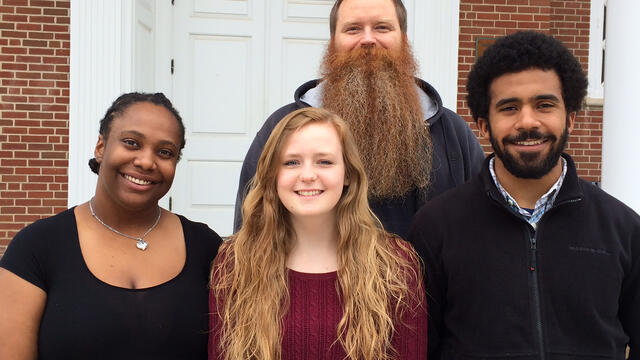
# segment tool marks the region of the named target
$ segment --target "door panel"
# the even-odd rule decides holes
[[[204,222],[222,235],[231,234],[236,188],[242,161],[256,130],[255,121],[264,115],[264,63],[263,56],[265,45],[265,4],[263,0],[232,1],[212,0],[181,0],[175,2],[174,15],[174,48],[173,101],[185,120],[187,144],[178,167],[171,193],[173,211],[196,221]]]

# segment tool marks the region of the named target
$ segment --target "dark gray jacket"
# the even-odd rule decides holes
[[[442,105],[442,100],[434,88],[423,80],[416,79],[419,86],[433,102],[437,108],[435,114],[426,120],[429,126],[433,150],[433,162],[431,178],[432,183],[429,189],[427,199],[463,183],[479,172],[484,158],[484,154],[477,139],[464,120],[456,114]],[[266,121],[255,137],[245,158],[241,172],[235,209],[234,231],[238,230],[242,222],[240,214],[242,202],[248,190],[247,185],[256,172],[257,163],[266,142],[274,127],[284,116],[298,109],[311,106],[300,99],[306,92],[318,85],[319,80],[311,80],[299,87],[294,94],[295,102],[286,105],[274,112]],[[417,189],[400,198],[394,199],[387,198],[369,201],[372,209],[382,222],[386,230],[405,238],[413,216],[424,203]]]

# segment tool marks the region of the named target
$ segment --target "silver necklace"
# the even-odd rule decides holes
[[[154,223],[144,234],[139,237],[130,236],[119,231],[112,227],[107,224],[97,216],[92,205],[93,198],[91,198],[89,202],[90,210],[93,217],[100,223],[108,229],[117,234],[124,237],[135,240],[137,241],[136,246],[139,250],[144,251],[148,247],[148,243],[144,239],[156,226],[160,219],[162,212],[160,208],[158,208],[158,215]]]

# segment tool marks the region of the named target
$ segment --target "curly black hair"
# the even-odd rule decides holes
[[[133,92],[126,93],[118,97],[111,105],[106,112],[104,117],[100,121],[99,133],[106,140],[110,132],[112,123],[115,118],[121,115],[133,104],[143,102],[149,102],[164,107],[172,114],[178,123],[181,139],[179,159],[186,142],[185,137],[185,128],[181,117],[168,98],[162,93],[148,93]],[[88,164],[93,173],[98,174],[100,165],[95,158],[89,160]]]
[[[494,79],[508,73],[514,73],[530,69],[554,70],[559,76],[562,87],[562,95],[567,113],[574,112],[580,110],[583,100],[586,95],[587,79],[579,62],[567,47],[558,40],[548,35],[532,31],[521,31],[498,39],[495,43],[486,50],[473,66],[469,74],[467,84],[467,102],[476,123],[479,117],[488,118],[490,102],[490,86]]]

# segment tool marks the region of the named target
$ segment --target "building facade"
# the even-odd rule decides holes
[[[75,155],[70,150],[70,93],[71,61],[71,1],[53,0],[0,0],[0,256],[13,237],[20,229],[37,219],[58,213],[70,206],[69,184],[76,186],[69,178],[70,151],[74,162],[84,166],[89,156]],[[484,41],[519,30],[534,30],[553,35],[563,41],[580,60],[592,83],[601,83],[602,55],[594,57],[602,38],[602,32],[604,16],[602,0],[594,5],[594,0],[460,0],[452,13],[457,15],[456,29],[447,31],[457,37],[457,80],[454,103],[458,113],[463,116],[477,133],[465,101],[465,89],[466,77]],[[590,86],[589,97],[578,117],[567,151],[575,158],[580,177],[595,182],[600,182],[602,166],[603,93],[601,88]],[[95,67],[113,55],[97,48]],[[413,41],[420,42],[420,21],[414,21]],[[408,11],[420,9],[422,2],[413,2]],[[96,129],[99,118],[81,119],[94,123]],[[74,30],[91,24],[74,24]],[[134,65],[127,71],[144,71]],[[316,21],[325,30],[327,21]],[[489,151],[489,144],[482,141],[485,151]],[[163,84],[158,84],[154,90],[163,90]],[[325,1],[324,12],[330,5],[331,1]],[[75,101],[84,101],[80,93]],[[422,64],[423,73],[430,70]],[[102,104],[98,104],[102,111],[107,110]],[[121,59],[132,54],[120,54]],[[439,91],[443,85],[436,84]],[[194,143],[188,139],[188,146]]]

